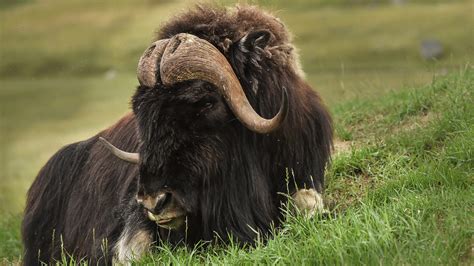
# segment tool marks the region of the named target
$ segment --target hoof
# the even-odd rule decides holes
[[[294,204],[298,211],[303,214],[312,217],[316,214],[324,212],[324,206],[323,202],[322,195],[314,189],[301,189],[293,194],[293,198]]]

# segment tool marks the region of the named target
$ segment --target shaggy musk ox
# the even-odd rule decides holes
[[[251,244],[259,236],[268,236],[272,226],[278,226],[282,219],[282,206],[288,198],[293,199],[296,207],[310,214],[322,209],[323,172],[329,160],[332,143],[331,119],[320,98],[304,80],[288,31],[277,18],[255,7],[243,6],[226,9],[208,6],[199,6],[192,10],[177,16],[162,26],[157,38],[141,57],[138,68],[139,85],[132,99],[133,112],[125,116],[112,126],[89,139],[66,146],[56,153],[40,171],[29,191],[22,229],[25,252],[24,261],[27,265],[56,260],[65,254],[94,263],[111,264],[114,260],[124,262],[140,255],[152,245],[164,240],[174,244],[184,243],[191,246],[200,241],[234,241]]]

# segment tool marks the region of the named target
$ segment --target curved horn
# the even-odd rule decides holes
[[[123,151],[119,149],[102,137],[99,137],[99,139],[104,146],[116,156],[121,159],[125,161],[130,162],[136,164],[138,164],[139,160],[139,154],[137,153],[131,153]]]
[[[161,79],[164,85],[172,85],[175,83],[195,79],[203,80],[211,83],[215,85],[223,96],[234,114],[244,126],[253,131],[259,133],[268,133],[277,129],[283,122],[288,112],[288,102],[286,93],[284,89],[281,105],[279,111],[272,119],[266,119],[257,114],[249,102],[232,68],[223,54],[208,42],[193,35],[183,33],[175,36],[170,40],[165,50],[161,59],[160,72]]]
[[[163,40],[159,40],[151,44],[149,48],[144,52],[139,61],[137,69],[137,76],[140,84],[149,87],[154,87],[157,81],[157,77],[156,77],[158,70],[160,61],[163,53],[170,39],[165,39]]]

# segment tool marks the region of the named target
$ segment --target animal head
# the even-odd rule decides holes
[[[271,166],[271,159],[280,151],[275,139],[282,138],[291,129],[287,122],[293,99],[299,93],[286,90],[301,83],[301,75],[289,35],[282,23],[271,15],[251,6],[223,9],[205,6],[176,17],[162,27],[157,38],[144,53],[139,62],[137,74],[140,85],[132,99],[133,110],[138,123],[141,142],[139,153],[129,153],[119,150],[104,140],[111,151],[124,160],[138,164],[140,176],[138,184],[137,201],[143,205],[148,217],[163,228],[180,229],[187,218],[202,226],[202,235],[212,235],[213,231],[224,233],[233,226],[233,234],[241,234],[240,238],[251,238],[255,231],[269,226],[277,210],[272,201],[272,185],[269,176],[275,172],[275,168],[284,169],[283,165]]]

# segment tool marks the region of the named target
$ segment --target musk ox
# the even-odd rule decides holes
[[[198,6],[192,10],[178,15],[162,26],[157,38],[141,57],[138,68],[139,85],[131,100],[133,111],[108,128],[89,139],[65,146],[54,155],[41,170],[29,190],[22,230],[25,253],[24,261],[27,265],[53,261],[65,254],[94,263],[111,264],[114,260],[124,262],[139,256],[152,245],[164,241],[192,246],[198,242],[231,241],[251,245],[258,236],[268,236],[272,226],[278,227],[282,220],[282,206],[292,198],[296,207],[310,214],[321,210],[324,173],[332,147],[332,129],[330,117],[319,96],[304,80],[290,36],[282,22],[270,14],[252,6],[240,6],[228,9],[210,6]]]

